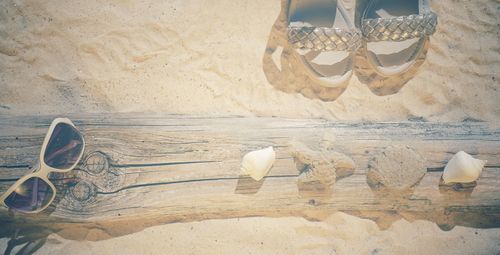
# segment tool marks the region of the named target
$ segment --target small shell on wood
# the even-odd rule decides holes
[[[275,160],[276,155],[274,150],[272,146],[263,149],[249,152],[243,157],[241,171],[242,175],[248,175],[252,178],[257,181],[261,180],[270,170]]]
[[[460,151],[453,156],[450,160],[445,167],[443,175],[443,180],[445,184],[454,183],[467,183],[472,182],[478,179],[481,172],[486,162],[485,160],[481,160],[473,158],[472,156],[463,151]]]

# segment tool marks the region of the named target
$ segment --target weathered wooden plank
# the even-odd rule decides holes
[[[326,140],[333,138],[335,147],[342,151],[347,151],[355,157],[359,154],[365,158],[364,152],[383,147],[396,141],[404,141],[410,145],[427,147],[421,151],[438,165],[443,164],[442,156],[435,153],[446,151],[450,154],[461,148],[467,148],[471,154],[481,154],[493,164],[499,163],[494,153],[500,139],[498,131],[488,129],[487,123],[447,123],[439,125],[432,123],[356,123],[350,124],[329,122],[320,120],[302,121],[295,120],[238,118],[204,119],[178,119],[179,124],[173,125],[174,120],[165,118],[163,126],[158,119],[146,120],[130,120],[129,126],[121,119],[106,118],[101,124],[95,119],[90,118],[77,121],[85,132],[89,144],[117,154],[113,159],[117,162],[135,163],[146,162],[150,163],[161,162],[168,158],[181,160],[201,157],[207,155],[213,156],[218,153],[224,156],[237,150],[247,150],[251,148],[271,144],[284,148],[291,139],[298,139],[316,146],[326,135]],[[17,149],[21,148],[29,157],[24,158],[25,163],[38,156],[39,145],[50,119],[46,118],[44,126],[33,120],[35,127],[28,132],[19,127],[28,126],[27,121],[3,120],[1,134],[18,131],[10,136],[4,136],[2,143],[10,146],[1,157],[3,164],[19,164]],[[145,150],[138,154],[131,153],[137,148]],[[8,141],[14,137],[18,137],[18,141]],[[230,159],[236,155],[228,155]]]
[[[60,186],[61,196],[47,215],[21,216],[21,220],[36,218],[37,222],[96,222],[154,217],[159,222],[263,215],[268,216],[309,215],[344,211],[365,217],[376,218],[379,213],[387,213],[410,219],[422,218],[436,221],[440,224],[478,226],[484,227],[499,226],[498,216],[500,212],[500,170],[500,131],[480,122],[446,123],[413,122],[401,123],[339,123],[323,120],[303,120],[268,118],[167,116],[119,115],[72,116],[73,121],[83,133],[87,141],[86,157],[97,151],[104,153],[108,160],[108,168],[95,174],[83,162],[71,175],[78,180]],[[365,172],[369,158],[387,145],[410,145],[426,157],[430,169],[442,167],[455,152],[463,150],[490,162],[472,193],[439,190],[438,184],[441,172],[429,172],[412,194],[397,195],[372,191],[366,184]],[[0,193],[16,180],[36,166],[40,145],[53,116],[25,117],[0,116],[0,180]],[[297,184],[297,169],[288,151],[291,140],[297,140],[315,148],[326,146],[351,156],[357,165],[356,174],[336,182],[331,194],[302,190]],[[277,160],[268,177],[259,183],[239,176],[241,156],[252,149],[273,145],[277,152]],[[0,220],[9,221],[4,210],[0,210]],[[80,195],[88,190],[89,197]]]

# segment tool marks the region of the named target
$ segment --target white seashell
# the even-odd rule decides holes
[[[269,171],[274,163],[276,154],[272,146],[264,149],[253,151],[248,153],[243,157],[241,171],[242,175],[248,175],[252,178],[257,181],[261,180]]]
[[[450,160],[445,167],[443,175],[443,180],[445,184],[452,183],[467,183],[472,182],[478,179],[481,172],[483,168],[487,161],[483,160],[476,159],[471,156],[463,151],[460,151],[453,156]]]

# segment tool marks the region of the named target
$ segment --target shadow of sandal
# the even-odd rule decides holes
[[[356,53],[354,70],[360,82],[364,83],[375,95],[384,96],[397,93],[404,85],[416,75],[420,67],[424,63],[430,43],[430,36],[435,32],[437,24],[437,15],[431,11],[427,0],[407,0],[403,1],[395,0],[381,1],[365,0],[356,2],[356,25],[362,29],[364,39],[362,44]]]
[[[343,93],[348,85],[348,81],[334,86],[328,81],[327,77],[321,77],[310,68],[306,67],[303,57],[297,53],[297,50],[288,41],[288,13],[290,0],[281,0],[281,11],[272,28],[263,58],[263,70],[267,79],[271,85],[277,89],[287,93],[299,93],[308,98],[313,99],[319,99],[323,101],[334,101]]]
[[[421,66],[424,63],[430,43],[428,37],[424,42],[421,50],[411,67],[408,68],[405,72],[395,76],[386,76],[379,74],[369,61],[367,55],[368,57],[367,49],[365,44],[356,52],[354,70],[360,82],[364,83],[371,91],[373,93],[378,96],[383,96],[395,94],[406,85],[406,83],[416,76]]]

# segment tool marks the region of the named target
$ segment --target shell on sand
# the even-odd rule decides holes
[[[270,170],[275,160],[276,155],[274,150],[272,146],[263,149],[249,152],[243,157],[241,171],[242,175],[248,175],[252,178],[257,181],[261,180]]]
[[[454,183],[466,183],[473,182],[478,179],[481,173],[483,168],[487,161],[473,158],[472,156],[463,151],[460,151],[453,156],[450,160],[445,167],[443,175],[443,180],[445,184]]]

